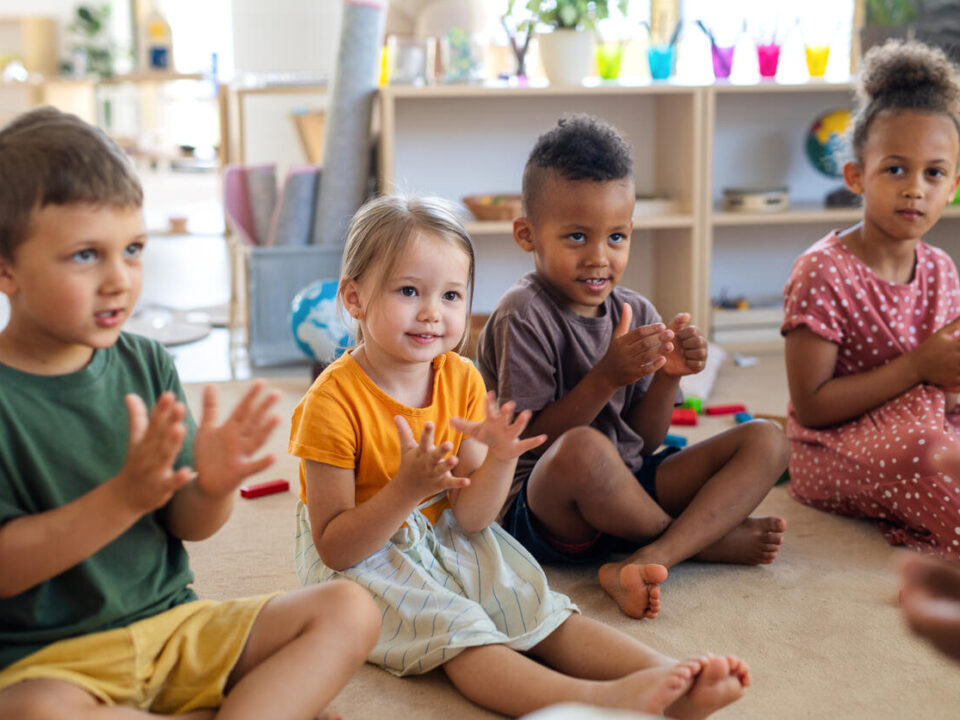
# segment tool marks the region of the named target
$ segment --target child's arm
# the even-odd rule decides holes
[[[162,394],[148,417],[144,402],[133,394],[125,398],[129,416],[130,438],[126,463],[119,474],[68,504],[39,514],[14,518],[0,527],[0,597],[13,597],[73,567],[94,554],[124,533],[143,515],[164,505],[177,490],[190,480],[192,472],[189,468],[172,469],[184,441],[186,408],[175,400],[172,392]]]
[[[398,474],[371,498],[359,505],[355,505],[355,471],[306,460],[307,502],[314,544],[324,564],[334,570],[343,570],[356,564],[382,548],[422,500],[444,490],[465,487],[471,481],[453,476],[450,472],[458,461],[457,456],[448,456],[454,446],[448,442],[433,446],[434,425],[428,422],[418,443],[405,419],[399,415],[395,419],[401,440],[402,459]]]
[[[683,312],[672,319],[667,328],[676,336],[672,347],[666,354],[666,361],[654,377],[644,395],[630,410],[629,424],[644,439],[644,452],[651,453],[662,443],[668,431],[681,377],[702,371],[706,364],[707,344],[702,332],[696,326],[688,325],[691,316]]]
[[[566,431],[573,427],[590,424],[607,404],[618,389],[658,370],[666,361],[664,354],[672,350],[673,332],[660,323],[630,329],[633,311],[629,304],[624,304],[620,322],[614,331],[607,351],[601,359],[570,392],[539,411],[529,427],[527,436],[546,434],[547,440],[542,447],[544,450]]]
[[[806,327],[800,327],[787,333],[785,351],[790,395],[797,418],[802,425],[814,428],[828,426],[856,418],[923,382],[949,388],[960,387],[960,340],[955,336],[960,330],[960,318],[933,334],[917,347],[887,363],[866,372],[840,377],[833,377],[838,349],[837,345],[822,338]]]
[[[495,521],[505,501],[513,480],[517,459],[524,453],[540,445],[546,440],[546,436],[539,435],[521,440],[520,436],[526,427],[531,415],[530,411],[523,411],[511,422],[516,403],[508,402],[498,409],[495,393],[487,393],[487,416],[482,422],[473,422],[460,418],[452,418],[450,422],[453,427],[466,435],[460,448],[458,470],[470,479],[470,486],[450,492],[452,509],[459,525],[468,532],[479,532]]]
[[[177,492],[165,509],[165,522],[169,530],[181,540],[202,540],[214,534],[227,520],[232,509],[235,491],[245,478],[262,471],[274,463],[276,457],[271,454],[255,459],[248,459],[260,450],[281,419],[268,413],[280,394],[273,392],[260,396],[265,384],[259,380],[250,388],[224,423],[217,426],[218,397],[214,385],[204,388],[202,419],[196,434],[194,446],[194,464],[197,471],[197,478]]]

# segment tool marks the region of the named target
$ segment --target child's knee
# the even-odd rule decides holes
[[[610,477],[613,473],[613,463],[623,464],[617,449],[608,437],[590,426],[578,426],[567,431],[558,438],[543,459],[548,463],[551,475],[568,478],[575,482],[586,480],[590,481]]]
[[[355,637],[371,649],[378,638],[381,621],[380,610],[369,592],[353,581],[339,579],[326,582],[318,586],[325,591],[318,615],[322,622],[335,625]]]
[[[768,459],[771,464],[779,468],[778,474],[788,466],[790,451],[789,443],[784,432],[778,424],[768,420],[752,420],[740,426],[745,434],[744,439],[744,446],[749,447],[759,455]]]

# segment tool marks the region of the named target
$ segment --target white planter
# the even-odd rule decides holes
[[[547,77],[552,85],[579,85],[590,73],[593,61],[594,43],[594,36],[592,32],[564,29],[538,35],[539,50],[542,64]]]

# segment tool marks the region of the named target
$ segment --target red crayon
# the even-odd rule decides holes
[[[265,495],[281,492],[289,490],[289,482],[283,479],[274,480],[246,486],[240,487],[240,495],[245,498],[250,499]]]
[[[672,414],[671,424],[678,425],[697,425],[698,423],[697,411],[691,409],[675,408]]]
[[[708,406],[705,410],[706,414],[711,415],[716,415],[733,414],[746,411],[746,407],[741,404],[732,404],[730,405],[724,405]]]

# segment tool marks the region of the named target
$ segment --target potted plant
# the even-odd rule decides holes
[[[625,16],[629,0],[527,0],[524,7],[527,16],[514,26],[515,31],[511,33],[506,21],[504,21],[520,66],[522,57],[520,50],[526,52],[526,42],[521,46],[518,40],[521,33],[525,31],[528,38],[535,26],[548,27],[551,31],[538,33],[541,61],[548,78],[552,84],[579,84],[590,71],[593,55],[594,36],[592,31],[596,28],[596,23],[609,17],[611,5],[615,5]],[[513,17],[515,0],[509,0],[505,18]]]
[[[864,0],[864,24],[860,29],[861,54],[865,54],[872,46],[882,44],[891,38],[902,39],[907,39],[912,35],[913,25],[918,17],[918,0]]]

